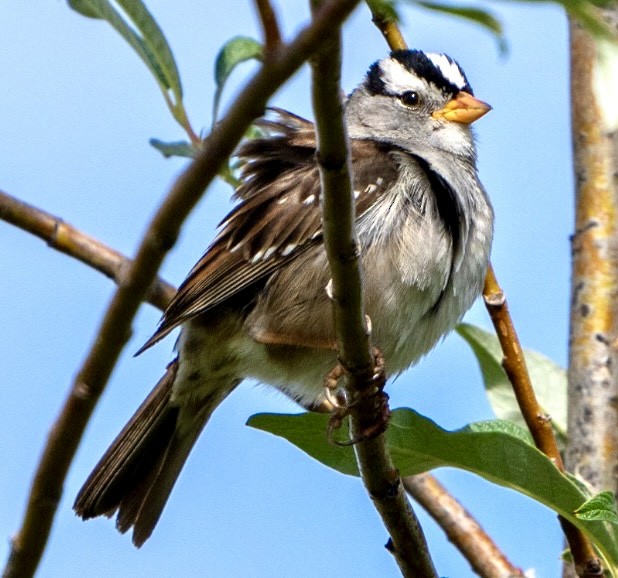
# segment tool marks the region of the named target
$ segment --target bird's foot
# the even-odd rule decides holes
[[[374,361],[373,374],[371,378],[363,383],[353,402],[348,403],[342,392],[337,392],[339,379],[343,376],[346,370],[340,362],[324,379],[324,387],[326,399],[333,405],[334,410],[329,421],[327,433],[330,442],[341,446],[350,446],[376,437],[381,434],[387,429],[390,413],[388,402],[389,397],[383,390],[386,383],[384,356],[378,348],[373,348]],[[344,420],[354,408],[359,408],[360,428],[356,435],[350,439],[343,442],[333,438],[334,431],[341,428]]]

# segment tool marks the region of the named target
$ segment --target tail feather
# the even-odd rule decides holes
[[[134,488],[155,465],[158,457],[157,452],[162,442],[167,446],[174,431],[178,410],[171,407],[169,403],[177,367],[177,360],[168,366],[168,370],[120,433],[95,467],[78,494],[74,504],[74,510],[83,520],[102,515],[112,515],[120,505],[122,498],[128,494],[128,487]]]
[[[133,527],[133,542],[138,548],[148,539],[157,523],[178,476],[196,440],[215,408],[233,390],[237,383],[226,384],[227,387],[213,389],[212,394],[202,398],[193,408],[181,408],[171,403],[172,391],[178,368],[178,359],[168,366],[167,371],[97,464],[77,495],[73,508],[80,517],[87,519],[102,515],[111,516],[118,511],[116,526],[122,534]],[[183,427],[179,427],[179,418],[183,423]]]
[[[117,526],[120,531],[125,531],[133,525],[133,542],[138,548],[149,538],[160,517],[164,507],[170,495],[174,485],[187,458],[205,423],[203,420],[202,426],[192,431],[190,435],[184,436],[174,436],[162,458],[160,468],[152,470],[152,474],[145,480],[134,502],[131,495],[121,503],[117,520]]]

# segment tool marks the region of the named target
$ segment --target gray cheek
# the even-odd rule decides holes
[[[403,115],[393,114],[392,108],[381,112],[380,102],[376,102],[371,106],[360,111],[358,117],[363,126],[367,127],[377,134],[389,131],[396,131],[400,129],[405,122]]]

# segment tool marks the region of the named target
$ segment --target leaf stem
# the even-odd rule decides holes
[[[503,367],[511,383],[520,409],[537,447],[552,460],[562,473],[565,469],[551,425],[551,417],[544,414],[533,390],[522,349],[509,312],[505,296],[497,281],[491,264],[487,272],[483,294],[484,301],[500,342],[504,354]],[[592,545],[583,533],[564,518],[560,518],[560,522],[570,547],[578,575],[583,577],[600,575],[589,571],[600,571],[601,565]]]

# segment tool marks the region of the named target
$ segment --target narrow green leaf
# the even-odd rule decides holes
[[[161,29],[146,7],[141,0],[116,0],[141,34],[144,42],[166,79],[166,85],[171,89],[175,96],[177,103],[181,101],[183,95],[180,77],[174,57],[170,47]]]
[[[577,484],[573,483],[569,477],[561,474],[552,462],[538,450],[522,439],[522,434],[514,436],[506,432],[515,427],[500,420],[482,423],[478,432],[478,424],[453,432],[446,431],[430,420],[409,409],[394,410],[386,435],[391,455],[402,476],[413,475],[439,467],[450,466],[473,472],[492,482],[518,491],[551,508],[587,533],[603,553],[610,567],[618,567],[618,532],[615,527],[598,520],[584,520],[573,513],[591,497]],[[327,416],[314,414],[290,415],[259,414],[250,418],[249,425],[284,438],[317,460],[344,474],[358,475],[353,449],[332,446],[326,439]]]
[[[163,156],[167,158],[174,157],[194,158],[198,151],[192,144],[186,141],[165,142],[158,139],[153,138],[148,141],[153,147],[163,154]]]
[[[162,91],[166,92],[171,86],[167,77],[156,58],[143,40],[124,19],[108,0],[69,0],[69,6],[81,14],[93,18],[98,18],[107,21],[125,40],[134,50],[147,66],[155,78]]]
[[[579,519],[588,521],[595,520],[609,522],[613,524],[618,524],[618,511],[615,497],[613,492],[609,491],[604,491],[589,499],[577,509],[575,510],[575,514]]]
[[[86,17],[97,19],[100,19],[101,17],[100,13],[97,7],[93,5],[94,3],[87,0],[68,0],[68,4],[72,9]]]
[[[525,423],[518,406],[509,381],[502,367],[503,354],[496,335],[473,325],[463,323],[458,326],[457,331],[469,344],[479,362],[489,400],[495,413],[498,418],[515,422],[524,427]],[[565,371],[551,360],[539,353],[529,350],[524,350],[525,358],[535,392],[544,411],[550,415],[554,429],[561,443],[566,442],[567,380]]]
[[[214,100],[214,110],[213,119],[217,119],[219,104],[223,89],[227,80],[234,69],[240,64],[249,60],[253,59],[261,61],[263,57],[263,47],[259,42],[251,38],[242,36],[238,36],[227,41],[218,53],[215,64],[215,72],[216,90]]]
[[[506,52],[507,46],[503,31],[502,25],[498,19],[488,11],[482,8],[458,5],[446,4],[421,0],[412,0],[418,5],[429,10],[446,14],[464,19],[480,25],[492,33],[496,38],[498,42],[498,46],[501,53]]]
[[[218,176],[228,184],[235,190],[237,189],[240,184],[240,180],[235,176],[233,164],[229,163],[223,165],[219,171]]]
[[[228,40],[218,53],[215,65],[215,79],[217,86],[223,86],[230,74],[237,65],[250,59],[256,59],[261,61],[263,56],[263,47],[259,42],[249,37],[238,36]]]

